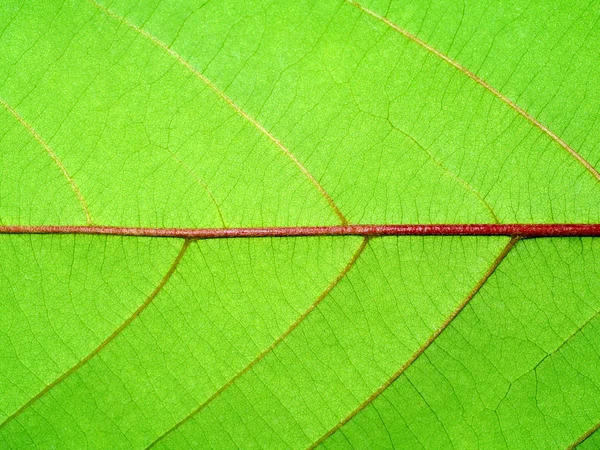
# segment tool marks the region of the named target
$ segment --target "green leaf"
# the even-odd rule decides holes
[[[576,1],[535,2],[432,0],[221,1],[199,0],[51,0],[26,2],[7,0],[0,9],[0,225],[213,228],[315,226],[347,224],[600,223],[600,4]],[[0,448],[329,448],[535,448],[600,448],[600,240],[586,237],[525,239],[497,236],[325,236],[199,240],[150,237],[0,233]]]

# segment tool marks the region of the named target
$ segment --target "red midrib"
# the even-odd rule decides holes
[[[0,234],[75,234],[161,237],[199,239],[267,237],[332,236],[401,236],[405,235],[426,236],[492,236],[547,237],[600,236],[600,224],[462,224],[380,225],[367,225],[289,227],[225,228],[158,228],[95,226],[56,226],[48,225],[40,226],[10,225],[0,226]]]

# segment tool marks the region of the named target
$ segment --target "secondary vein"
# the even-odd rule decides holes
[[[597,180],[600,181],[600,174],[588,161],[545,125],[538,120],[497,89],[481,78],[445,54],[408,31],[402,28],[387,18],[366,7],[360,3],[354,0],[343,0],[365,13],[381,21],[408,39],[444,61],[491,93],[496,97],[545,134],[574,158]]]
[[[589,438],[597,431],[600,429],[600,422],[598,422],[588,430],[574,442],[566,448],[569,450],[573,450],[580,445]]]
[[[21,415],[38,400],[78,370],[98,354],[127,328],[153,301],[167,283],[175,271],[185,254],[192,240],[186,238],[181,249],[170,267],[157,286],[141,305],[111,334],[106,338],[91,352],[49,384],[40,391],[16,411],[5,419],[0,425],[0,430]]]
[[[0,98],[0,104],[22,125],[26,128],[33,137],[42,147],[60,170],[68,182],[71,188],[75,194],[82,208],[88,225],[92,225],[93,221],[87,204],[79,188],[72,177],[69,173],[60,159],[49,145],[33,127],[30,123],[25,120],[16,110],[7,103],[4,99]]]
[[[350,260],[336,277],[317,298],[287,329],[253,360],[224,384],[207,399],[201,404],[182,419],[153,441],[146,449],[150,449],[199,413],[231,386],[240,378],[268,355],[300,325],[319,305],[330,293],[347,274],[354,265],[361,255],[366,247],[369,238],[365,237],[355,252]]]
[[[374,401],[378,397],[384,392],[414,363],[465,308],[480,290],[520,239],[519,237],[513,237],[502,250],[482,277],[464,299],[446,319],[403,365],[375,391],[345,417],[308,447],[312,450],[322,443],[340,429]]]
[[[235,112],[254,126],[276,146],[284,153],[319,192],[326,201],[334,213],[344,225],[348,223],[347,219],[325,189],[313,175],[287,147],[261,124],[238,105],[209,79],[178,53],[169,46],[152,34],[129,21],[105,6],[93,0],[88,0],[91,4],[104,13],[120,22],[149,40],[169,55],[173,57],[196,77],[206,84],[213,92],[232,108]]]

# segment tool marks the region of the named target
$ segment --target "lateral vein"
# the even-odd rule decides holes
[[[36,141],[40,144],[63,174],[77,198],[83,210],[88,225],[93,225],[93,221],[87,204],[79,188],[72,177],[66,169],[62,162],[50,146],[30,124],[12,107],[7,103],[4,99],[0,98],[0,104],[22,125],[26,128]]]
[[[220,89],[208,78],[198,70],[189,62],[165,43],[160,40],[154,35],[134,24],[105,6],[94,0],[87,0],[96,8],[130,28],[149,40],[169,55],[173,57],[196,77],[206,84],[213,92],[225,102],[240,116],[250,123],[264,135],[284,153],[319,192],[339,219],[344,226],[349,222],[325,189],[306,167],[300,161],[283,143],[254,118],[252,117],[231,99],[225,92]]]
[[[588,161],[545,125],[538,120],[497,89],[481,78],[451,58],[434,47],[393,22],[386,17],[374,12],[355,0],[344,0],[348,3],[354,6],[365,13],[381,21],[408,39],[449,64],[491,93],[545,134],[567,152],[583,166],[595,178],[600,182],[600,173]]]
[[[355,252],[350,260],[342,270],[318,297],[288,328],[252,361],[224,384],[207,399],[201,404],[182,419],[153,441],[146,449],[147,450],[153,447],[196,415],[212,402],[231,386],[240,378],[268,355],[300,325],[320,304],[346,275],[354,265],[365,249],[368,242],[369,238],[365,237]]]
[[[502,250],[482,277],[458,306],[434,332],[400,368],[366,399],[347,415],[312,444],[308,448],[312,450],[322,443],[340,429],[374,401],[378,397],[384,392],[414,363],[465,308],[480,290],[520,239],[519,237],[513,237]]]
[[[191,239],[186,239],[181,249],[170,267],[157,286],[141,305],[111,334],[106,338],[91,352],[49,384],[40,391],[16,411],[5,419],[0,425],[0,430],[24,413],[28,408],[54,388],[78,370],[98,354],[127,328],[153,301],[167,283],[177,268],[192,241]]]
[[[576,448],[589,438],[597,431],[600,429],[600,422],[599,422],[594,425],[581,436],[574,442],[566,448],[569,450],[573,450]]]

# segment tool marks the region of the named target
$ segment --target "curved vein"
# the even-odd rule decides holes
[[[347,274],[362,254],[368,242],[369,238],[365,237],[349,261],[336,277],[307,309],[275,340],[253,360],[224,384],[207,399],[195,409],[152,442],[146,449],[150,449],[199,413],[239,379],[250,370],[270,353],[298,327],[309,315],[329,294],[335,287]]]
[[[598,422],[588,430],[574,442],[566,448],[569,450],[573,450],[580,445],[589,438],[597,431],[600,429],[600,422]]]
[[[48,144],[30,124],[13,108],[4,100],[0,97],[0,103],[17,121],[23,125],[48,154],[60,170],[74,192],[83,210],[88,225],[94,224],[87,204],[79,188],[61,161],[53,150]]]
[[[353,410],[333,427],[312,444],[310,445],[309,449],[313,449],[322,443],[367,407],[400,377],[427,349],[437,338],[452,322],[470,302],[483,286],[521,237],[513,237],[502,250],[482,277],[458,306],[434,332],[400,368],[364,401]]]
[[[551,130],[505,95],[478,76],[445,54],[406,30],[402,28],[387,18],[371,10],[354,0],[344,0],[348,3],[354,6],[365,13],[381,21],[408,39],[449,64],[463,74],[484,88],[512,109],[545,134],[574,158],[593,176],[600,182],[600,173],[582,156]]]
[[[161,291],[175,271],[187,250],[192,240],[186,239],[181,249],[168,270],[159,283],[152,292],[140,306],[110,335],[106,338],[90,353],[45,387],[0,424],[0,430],[22,414],[32,405],[51,390],[83,366],[94,357],[117,337],[147,308]]]
[[[486,208],[495,223],[499,224],[500,220],[489,203],[484,199],[482,195],[465,180],[449,169],[441,162],[426,148],[417,141],[417,140],[407,133],[397,128],[395,129],[409,139],[423,151],[427,154],[431,161],[449,176],[464,187],[467,190],[477,197],[478,201]]]
[[[96,8],[111,17],[138,33],[153,43],[174,58],[194,75],[209,87],[215,94],[225,102],[240,116],[250,123],[264,135],[284,153],[319,192],[327,202],[334,213],[339,219],[344,226],[349,222],[325,189],[309,171],[284,144],[254,118],[252,117],[238,105],[209,79],[169,46],[150,33],[129,21],[103,5],[93,0],[87,0]]]

